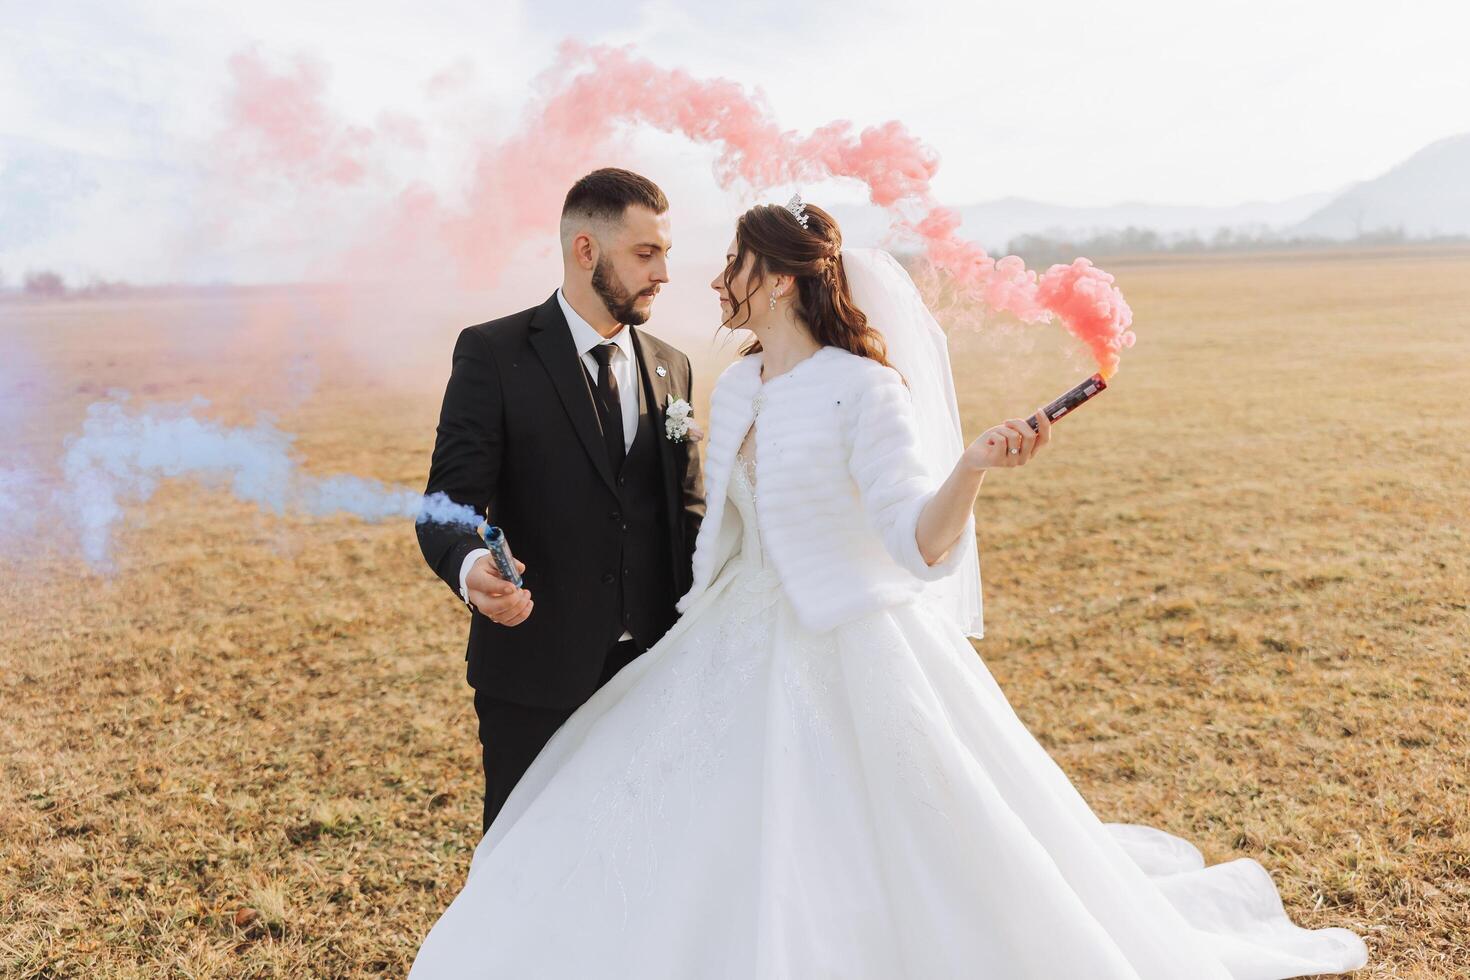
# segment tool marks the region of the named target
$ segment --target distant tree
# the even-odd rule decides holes
[[[127,282],[119,280],[108,280],[94,274],[90,277],[86,283],[70,290],[70,295],[83,298],[101,298],[118,296],[128,293],[132,288]]]
[[[58,273],[47,271],[28,273],[24,281],[23,289],[26,295],[39,298],[57,298],[65,296],[67,291],[63,278]]]
[[[1470,241],[1466,236],[1407,236],[1401,226],[1361,232],[1353,239],[1339,240],[1321,236],[1287,236],[1263,224],[1218,228],[1206,239],[1196,230],[1161,234],[1153,230],[1134,227],[1098,232],[1088,236],[1076,236],[1060,230],[1018,236],[1009,242],[1008,251],[1021,257],[1033,268],[1041,268],[1057,262],[1068,262],[1077,256],[1101,257],[1159,252],[1188,253],[1210,253],[1351,246],[1388,246],[1410,244],[1445,243],[1463,244]]]

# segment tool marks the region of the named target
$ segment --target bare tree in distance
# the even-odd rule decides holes
[[[23,291],[27,296],[36,298],[51,299],[64,297],[67,293],[67,288],[63,279],[59,274],[48,270],[28,273],[24,279]]]

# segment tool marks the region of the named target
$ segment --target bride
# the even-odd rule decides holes
[[[707,509],[678,623],[570,717],[524,776],[476,849],[464,887],[424,941],[411,977],[597,978],[872,978],[1278,978],[1353,970],[1367,962],[1363,941],[1344,929],[1304,930],[1289,922],[1268,872],[1249,858],[1207,868],[1194,846],[1150,827],[1103,824],[1020,721],[967,639],[982,631],[973,508],[987,470],[1023,465],[1050,442],[1050,424],[1011,419],[963,446],[945,340],[907,275],[886,252],[842,249],[839,229],[827,211],[797,201],[753,208],[740,217],[724,271],[714,282],[729,328],[749,330],[755,339],[713,390],[706,462]]]

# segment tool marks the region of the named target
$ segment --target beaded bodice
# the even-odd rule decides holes
[[[754,428],[752,424],[736,456],[736,465],[729,484],[728,497],[738,511],[744,529],[741,546],[742,561],[751,569],[770,569],[764,552],[759,531],[756,507],[757,491]]]

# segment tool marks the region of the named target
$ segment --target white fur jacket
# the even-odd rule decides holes
[[[762,543],[803,626],[824,632],[875,609],[907,601],[921,593],[923,581],[942,578],[955,570],[964,550],[956,546],[940,564],[928,565],[917,547],[916,532],[919,515],[937,488],[919,460],[911,396],[899,373],[872,360],[829,345],[769,382],[760,381],[761,353],[745,356],[725,370],[712,393],[705,463],[706,515],[699,530],[693,560],[693,586],[676,606],[682,614],[706,590],[738,548],[742,533],[737,511],[727,505],[727,491],[737,451],[755,415],[754,401],[759,392],[762,401],[755,433],[756,511]],[[974,534],[973,516],[963,533]]]

